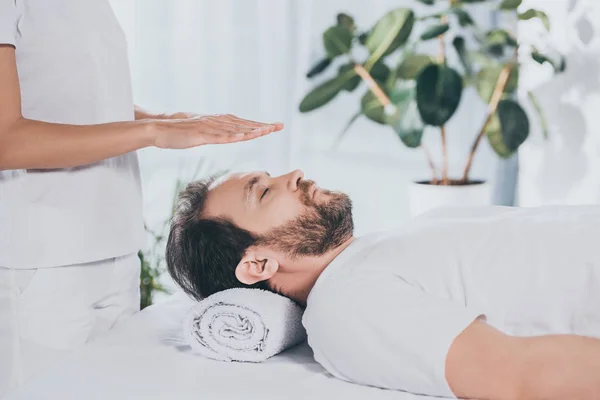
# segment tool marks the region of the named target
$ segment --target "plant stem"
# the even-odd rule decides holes
[[[544,113],[536,97],[532,91],[528,91],[528,96],[538,115],[540,122],[544,138],[544,139],[548,139],[549,135],[549,130],[547,121]]]
[[[362,115],[362,111],[360,110],[356,113],[355,113],[347,123],[339,134],[335,142],[334,143],[333,148],[337,148],[341,143],[346,133],[355,121]]]
[[[423,150],[428,163],[432,173],[432,178],[431,183],[435,185],[436,184],[438,183],[437,174],[437,169],[433,161],[431,154],[426,146],[422,143],[420,146],[422,150]]]
[[[442,185],[449,185],[450,181],[448,175],[448,157],[447,148],[446,133],[445,124],[440,127],[441,131],[442,151]],[[442,66],[446,63],[446,49],[445,42],[443,34],[438,37],[439,43],[439,61]],[[448,18],[445,14],[441,18],[441,23],[448,24]]]
[[[513,68],[514,62],[510,62],[505,65],[500,74],[495,87],[492,97],[488,106],[487,116],[483,125],[474,143],[473,143],[469,158],[462,177],[462,182],[467,183],[469,174],[471,168],[475,153],[493,117],[497,110],[497,108],[503,94]]]
[[[446,60],[446,48],[444,38],[445,34],[443,34],[438,37],[439,45],[439,55],[438,57],[440,64],[445,64]],[[442,15],[441,18],[441,23],[443,24],[447,24],[448,22],[448,18],[446,15]]]
[[[369,89],[384,107],[390,106],[392,104],[391,101],[384,91],[383,91],[369,73],[363,66],[359,64],[355,64],[354,69],[357,74],[365,81]],[[420,147],[424,152],[429,165],[432,171],[432,183],[437,185],[437,171],[434,163],[430,153],[425,145],[421,143]]]
[[[371,91],[384,107],[391,105],[391,102],[389,98],[386,94],[379,86],[369,73],[363,66],[359,64],[355,64],[354,69],[357,74],[365,81],[370,91]]]
[[[449,185],[450,181],[448,175],[448,158],[447,147],[446,134],[446,130],[444,125],[440,126],[441,131],[442,153],[442,166],[443,164],[442,173],[442,185]]]

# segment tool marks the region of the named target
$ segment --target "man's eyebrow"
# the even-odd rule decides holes
[[[251,178],[245,185],[244,189],[245,201],[248,202],[250,198],[250,196],[256,184],[260,182],[262,176],[265,176],[270,177],[269,173],[265,171],[264,171],[260,173]]]
[[[255,186],[260,180],[260,176],[255,176],[249,180],[246,184],[244,190],[246,201],[249,200],[250,195],[252,191]]]

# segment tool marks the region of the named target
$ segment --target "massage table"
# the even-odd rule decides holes
[[[162,303],[151,306],[115,326],[112,330],[62,359],[56,366],[31,379],[16,391],[7,396],[5,400],[39,400],[43,399],[78,400],[110,399],[115,400],[144,399],[211,400],[215,399],[238,400],[256,399],[265,400],[295,399],[396,400],[429,400],[435,398],[351,384],[334,378],[314,361],[310,347],[305,342],[259,364],[216,361],[191,353],[190,348],[173,338],[179,328],[181,319],[192,303],[183,293],[178,292]]]

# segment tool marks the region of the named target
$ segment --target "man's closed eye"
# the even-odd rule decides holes
[[[265,196],[270,189],[268,188],[266,188],[263,192],[260,198],[261,202]]]

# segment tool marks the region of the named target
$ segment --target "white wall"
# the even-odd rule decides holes
[[[524,206],[534,206],[544,204],[583,204],[600,202],[600,131],[598,127],[600,120],[600,28],[598,24],[600,17],[600,3],[596,0],[525,0],[522,8],[533,7],[545,10],[549,14],[552,24],[552,40],[567,56],[567,72],[551,80],[550,67],[531,64],[523,71],[522,92],[533,88],[545,110],[550,126],[550,137],[548,141],[543,140],[539,124],[535,123],[530,140],[520,150],[519,203]],[[527,38],[537,37],[541,28],[538,24],[521,23],[520,34]]]
[[[421,14],[433,11],[412,0],[277,0],[180,0],[176,2],[161,0],[114,0],[115,8],[125,26],[130,42],[135,99],[138,104],[157,111],[191,111],[201,113],[233,113],[256,120],[281,120],[287,125],[285,131],[250,143],[179,151],[144,150],[140,152],[145,196],[145,213],[149,226],[157,228],[168,215],[175,177],[190,179],[199,162],[204,162],[201,175],[219,169],[267,169],[275,174],[299,167],[323,186],[343,190],[351,194],[355,204],[357,233],[396,227],[408,218],[406,187],[411,180],[429,178],[429,173],[422,152],[405,148],[390,128],[379,126],[365,119],[359,120],[336,152],[330,147],[348,118],[358,109],[360,96],[366,91],[364,85],[351,94],[343,93],[329,106],[306,115],[300,115],[296,108],[304,94],[326,75],[310,83],[304,76],[310,65],[325,54],[320,40],[322,32],[333,23],[338,12],[343,10],[354,16],[360,29],[367,29],[387,11],[405,4],[416,7]],[[468,150],[484,118],[484,108],[473,92],[466,92],[457,116],[448,125],[449,157],[453,174],[458,176],[465,163]],[[475,160],[473,176],[493,179],[498,162],[485,142]],[[439,133],[434,130],[426,133],[426,141],[433,152],[439,156]],[[490,20],[489,11],[476,7],[474,13],[484,27]],[[433,42],[429,50],[435,51],[437,44]]]

